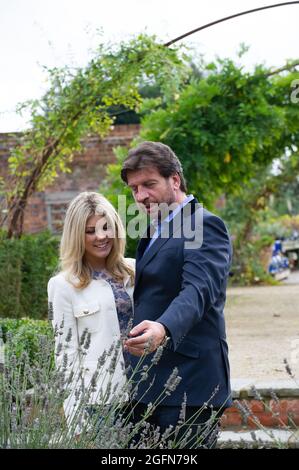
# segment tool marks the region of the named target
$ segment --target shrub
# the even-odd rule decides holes
[[[263,235],[258,238],[253,239],[250,241],[243,244],[241,240],[237,240],[234,247],[234,253],[232,266],[231,270],[233,274],[230,284],[237,285],[271,284],[278,284],[269,273],[268,270],[268,265],[272,251],[272,246],[274,239],[268,235]]]
[[[51,326],[48,321],[42,320],[34,320],[29,318],[13,319],[9,318],[3,319],[0,318],[0,329],[2,330],[3,340],[6,344],[10,334],[14,353],[18,359],[25,350],[32,365],[37,358],[37,356],[40,352],[40,337],[47,337],[50,341],[53,336],[53,331]]]
[[[0,317],[20,318],[27,316],[37,319],[45,319],[47,316],[47,282],[57,267],[58,259],[58,238],[47,231],[38,234],[24,235],[19,239],[7,239],[2,231],[0,235]]]

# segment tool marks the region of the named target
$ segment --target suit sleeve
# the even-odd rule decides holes
[[[230,238],[224,223],[221,219],[216,216],[213,215],[205,217],[203,225],[203,240],[200,248],[184,248],[184,258],[182,274],[182,287],[178,296],[174,299],[166,310],[157,320],[159,322],[166,326],[171,335],[173,349],[176,350],[182,340],[191,330],[194,325],[201,321],[202,317],[219,298],[222,292],[224,283],[228,275],[231,261],[231,247]]]

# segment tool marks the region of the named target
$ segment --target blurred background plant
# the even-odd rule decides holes
[[[25,351],[27,355],[31,365],[38,359],[38,354],[40,354],[40,338],[46,337],[48,342],[53,339],[53,329],[47,320],[37,320],[29,318],[22,318],[18,319],[12,318],[0,318],[0,328],[2,331],[2,337],[4,344],[8,343],[13,350],[13,354],[15,354],[16,358],[20,358]]]
[[[43,232],[36,234],[25,234],[20,238],[15,238],[7,239],[5,233],[1,231],[0,236],[0,317],[13,318],[19,319],[23,317],[28,317],[36,319],[46,319],[48,306],[47,303],[47,284],[49,279],[58,267],[58,254],[59,238],[48,232]]]

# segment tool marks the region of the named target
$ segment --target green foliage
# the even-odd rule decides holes
[[[108,111],[115,117],[114,124],[140,124],[141,114],[146,106],[150,106],[151,109],[156,102],[159,106],[165,100],[165,96],[162,91],[160,86],[147,80],[147,81],[141,83],[138,89],[138,91],[141,97],[141,101],[140,105],[136,111],[127,109],[123,106],[111,106]],[[150,104],[147,105],[148,101]]]
[[[295,216],[283,215],[285,216],[277,216],[273,211],[269,211],[267,215],[254,227],[253,232],[253,237],[261,237],[266,236],[270,237],[274,240],[275,239],[289,238],[293,235],[293,231],[295,230],[299,231],[299,215]]]
[[[298,155],[295,150],[292,155],[281,158],[279,162],[279,171],[273,172],[272,168],[268,167],[262,170],[252,178],[248,184],[243,186],[243,190],[236,195],[230,195],[227,199],[225,208],[220,211],[221,215],[227,223],[234,237],[234,260],[235,268],[238,274],[233,281],[243,278],[242,282],[249,283],[259,281],[267,282],[270,280],[267,273],[268,264],[272,245],[275,239],[292,235],[292,231],[299,226],[296,216],[291,217],[287,215],[281,216],[282,203],[286,208],[286,198],[293,196],[298,183],[299,161]],[[268,239],[268,258],[263,257],[267,248],[266,243]],[[285,194],[285,189],[290,186],[291,190]],[[295,197],[294,208],[297,202]],[[263,247],[258,245],[264,243]]]
[[[275,239],[270,236],[267,236],[244,243],[240,242],[240,245],[235,249],[231,271],[234,275],[230,280],[230,284],[237,285],[271,284],[278,284],[267,271],[267,264],[263,262],[264,255],[267,254]]]
[[[75,153],[81,150],[81,140],[89,133],[96,133],[102,137],[108,133],[114,121],[114,109],[126,109],[138,111],[142,100],[139,90],[141,82],[147,82],[158,87],[169,101],[186,75],[186,66],[183,58],[176,48],[166,48],[153,37],[141,35],[126,43],[122,42],[116,46],[99,45],[94,57],[86,67],[74,70],[69,68],[49,70],[50,88],[40,100],[29,101],[20,107],[20,113],[24,108],[31,113],[31,127],[20,143],[12,152],[9,162],[10,177],[3,191],[8,204],[8,236],[19,236],[22,232],[22,217],[28,198],[36,190],[41,190],[55,179],[59,172],[69,172],[69,164]]]
[[[212,208],[217,198],[224,193],[228,195],[242,192],[244,184],[250,184],[251,180],[274,160],[284,155],[287,149],[291,155],[296,151],[295,145],[299,140],[299,126],[298,107],[290,102],[290,83],[299,73],[289,73],[288,77],[270,77],[268,71],[258,66],[253,73],[245,72],[230,60],[221,60],[216,64],[204,66],[200,77],[191,79],[175,100],[167,103],[166,107],[158,108],[154,106],[151,113],[146,114],[142,121],[141,137],[145,140],[162,141],[172,147],[181,159],[190,193],[194,192],[208,206]]]
[[[120,208],[119,200],[119,196],[125,196],[125,208],[126,220],[123,220],[126,229],[128,224],[136,214],[127,215],[127,210],[128,206],[135,203],[131,190],[122,180],[120,175],[123,162],[127,155],[127,149],[123,147],[116,147],[114,150],[117,159],[116,163],[110,164],[107,167],[106,177],[99,189],[100,192],[113,204],[115,208]],[[133,239],[127,235],[126,244],[126,256],[135,258],[138,239]]]
[[[40,353],[41,344],[40,343],[40,337],[47,337],[50,341],[53,336],[53,329],[47,320],[35,320],[28,318],[13,319],[11,318],[0,318],[0,329],[2,333],[4,343],[7,343],[8,335],[11,335],[10,343],[13,347],[13,351],[17,358],[20,358],[24,352],[26,352],[32,364],[34,363]]]
[[[269,202],[270,207],[279,215],[290,214],[299,214],[299,176],[294,171],[294,181],[289,181],[282,183],[278,190],[271,198]]]
[[[251,73],[244,71],[230,60],[226,59],[210,64],[191,65],[189,80],[181,87],[171,100],[162,101],[159,96],[152,97],[144,101],[141,108],[143,114],[141,136],[132,142],[132,147],[141,140],[162,141],[173,148],[182,162],[188,186],[188,192],[193,193],[207,206],[221,215],[227,223],[234,239],[236,278],[242,281],[241,272],[245,278],[245,283],[254,282],[258,279],[266,282],[270,279],[260,259],[260,251],[267,248],[259,246],[259,235],[252,238],[254,229],[268,214],[270,205],[269,198],[274,195],[281,200],[290,184],[294,186],[291,195],[296,194],[298,184],[299,162],[298,154],[299,140],[299,119],[298,106],[290,102],[291,82],[298,77],[298,72],[290,72],[293,64],[286,64],[287,75],[274,74],[260,65]],[[121,163],[126,154],[119,155],[116,164],[109,165],[106,186],[106,194],[109,198],[109,187],[115,194],[124,192],[124,185],[120,177]],[[214,207],[220,195],[225,195],[226,205],[224,211]],[[273,160],[279,163],[280,174],[272,173]],[[248,243],[248,250],[243,249]],[[243,46],[241,53],[246,52]]]
[[[30,235],[24,235],[19,239],[7,239],[4,232],[1,235],[0,246],[0,317],[20,318],[24,316],[39,319],[46,318],[47,314],[47,282],[57,267],[58,239],[48,232],[42,232],[42,233]]]
[[[173,94],[184,73],[184,66],[175,49],[169,50],[157,42],[155,38],[140,35],[134,40],[114,46],[100,45],[97,50],[95,56],[85,68],[73,70],[65,68],[61,70],[56,68],[49,70],[50,88],[41,100],[36,100],[25,103],[21,108],[29,109],[31,113],[31,127],[22,146],[13,151],[10,161],[10,171],[19,176],[26,176],[28,169],[28,163],[41,159],[41,153],[46,152],[50,145],[55,145],[55,151],[45,167],[42,175],[39,180],[39,189],[53,181],[58,171],[65,171],[68,163],[74,152],[81,149],[80,139],[88,133],[95,133],[103,136],[109,132],[113,119],[111,112],[111,106],[123,106],[128,109],[138,109],[141,99],[139,88],[140,81],[146,77],[159,85],[167,98]]]

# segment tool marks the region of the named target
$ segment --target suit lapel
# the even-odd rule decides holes
[[[143,256],[144,252],[150,241],[152,235],[151,230],[152,232],[152,228],[151,225],[149,225],[145,233],[138,243],[136,255],[136,262],[138,263]]]
[[[137,248],[136,259],[136,267],[135,290],[141,274],[144,268],[151,260],[157,253],[161,248],[173,235],[173,231],[175,226],[175,231],[182,226],[184,221],[184,217],[181,217],[181,210],[169,223],[167,228],[162,226],[162,231],[160,237],[155,240],[152,246],[148,249],[146,253],[144,254],[145,249],[150,241],[150,231],[152,227],[148,226],[147,231],[143,238],[140,241]],[[196,205],[198,202],[194,197],[189,203],[191,209],[190,214],[192,214],[195,210]],[[177,220],[179,220],[179,226]]]
[[[169,239],[170,238],[162,238],[160,237],[155,240],[153,244],[147,251],[139,260],[137,259],[136,267],[136,271],[135,288],[139,280],[140,275],[145,265],[149,263],[149,262],[156,254],[159,250]],[[140,245],[142,242],[141,240]]]

